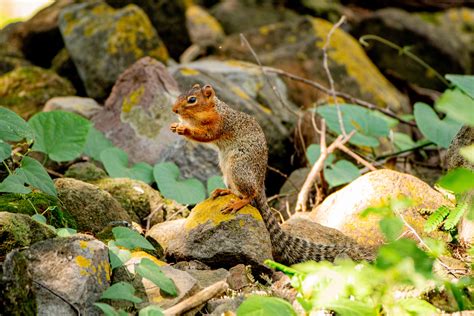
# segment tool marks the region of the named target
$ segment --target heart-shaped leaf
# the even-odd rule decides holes
[[[83,151],[91,123],[86,119],[76,114],[62,111],[52,111],[50,112],[41,112],[36,114],[29,120],[28,124],[34,131],[36,136],[33,150],[39,151],[47,154],[51,160],[60,162],[73,160],[79,156]]]
[[[357,167],[352,163],[346,160],[338,160],[335,164],[329,165],[325,170],[325,178],[329,185],[333,187],[347,183],[359,177],[359,171]]]
[[[7,144],[0,140],[0,162],[10,157],[11,155],[12,150],[11,145]]]
[[[162,272],[160,268],[156,263],[149,259],[143,258],[140,263],[136,268],[137,273],[143,277],[151,281],[156,285],[163,291],[168,294],[173,296],[177,296],[177,290],[175,285],[173,281]]]
[[[451,170],[438,181],[438,185],[444,188],[452,191],[456,193],[462,193],[474,188],[474,171],[466,168],[457,168],[452,170]]]
[[[414,112],[417,125],[425,137],[439,146],[444,148],[448,148],[453,138],[462,126],[462,124],[452,119],[448,116],[441,120],[438,117],[433,109],[425,103],[417,102],[415,105]]]
[[[142,302],[142,299],[134,295],[136,289],[132,285],[126,282],[119,282],[114,284],[107,289],[102,293],[101,299],[124,300],[126,300],[134,303],[138,303]]]
[[[237,316],[264,315],[296,316],[297,315],[290,304],[286,301],[282,299],[274,297],[268,297],[253,295],[248,298],[241,304],[237,310]]]
[[[452,90],[446,90],[437,100],[435,105],[436,109],[445,113],[450,117],[455,120],[469,125],[474,125],[474,99],[469,96],[458,89]]]
[[[164,314],[161,308],[156,305],[150,305],[140,310],[138,316],[163,316]]]
[[[104,166],[108,174],[112,177],[125,177],[140,180],[149,184],[153,182],[153,168],[149,164],[145,163],[138,163],[130,168],[128,166],[128,157],[127,153],[120,149],[115,147],[111,147],[104,150],[100,153],[100,159]]]
[[[84,154],[100,162],[100,155],[102,151],[113,146],[112,142],[108,139],[102,133],[92,126],[91,127],[88,134],[86,143],[84,149]]]
[[[32,130],[24,120],[14,112],[4,107],[0,107],[0,140],[9,141],[19,141],[23,139],[32,140],[34,139],[34,135]]]
[[[6,178],[0,184],[0,192],[16,193],[23,194],[27,194],[31,192],[31,189],[25,186],[23,177],[13,174],[14,175],[10,175]]]
[[[470,75],[461,75],[447,74],[445,77],[465,93],[474,99],[474,76]]]
[[[199,180],[192,178],[194,179],[179,180],[180,174],[179,168],[172,162],[158,163],[154,167],[153,174],[157,183],[159,190],[165,197],[176,201],[183,204],[195,204],[205,199],[205,193],[206,191],[203,184]]]
[[[144,237],[137,232],[128,228],[124,227],[114,227],[112,230],[115,240],[115,245],[123,247],[132,250],[137,248],[141,248],[151,250],[155,249],[151,243]]]
[[[111,268],[114,269],[121,266],[131,258],[132,256],[130,251],[126,249],[122,249],[117,246],[115,242],[115,241],[112,240],[108,242],[109,256],[110,260]]]
[[[306,152],[306,156],[310,164],[313,165],[319,159],[321,152],[321,146],[318,144],[312,144],[307,148]],[[327,156],[327,157],[324,162],[325,167],[326,166],[330,164],[334,161],[335,157],[332,153]]]
[[[21,167],[15,170],[15,174],[23,178],[23,181],[32,186],[40,190],[49,195],[56,197],[57,195],[56,189],[52,180],[42,165],[36,160],[27,156],[24,156],[21,162]]]
[[[207,181],[207,189],[208,195],[212,195],[211,194],[215,189],[219,188],[223,189],[227,187],[226,186],[221,176],[211,176]]]

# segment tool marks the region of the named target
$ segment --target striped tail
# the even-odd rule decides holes
[[[277,261],[286,264],[295,264],[301,262],[312,260],[319,261],[324,260],[333,261],[338,256],[348,256],[355,260],[363,260],[372,261],[376,258],[374,249],[357,245],[351,243],[326,245],[314,243],[302,238],[290,235],[282,230],[275,216],[270,209],[267,203],[265,194],[264,193],[254,201],[258,210],[259,209],[270,235],[274,254]]]

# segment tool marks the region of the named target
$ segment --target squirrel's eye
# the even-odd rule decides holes
[[[196,97],[189,97],[187,100],[188,104],[192,104],[196,103],[197,100]]]

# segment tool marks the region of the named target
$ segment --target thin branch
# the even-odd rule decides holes
[[[81,315],[81,313],[78,307],[72,303],[63,296],[56,291],[51,289],[45,285],[38,281],[34,280],[32,280],[33,282],[42,288],[46,290],[63,301],[74,309],[77,314],[77,315]]]
[[[370,170],[373,171],[377,170],[377,168],[369,162],[351,150],[346,146],[342,144],[338,146],[338,150],[339,149],[347,154],[353,158],[358,162],[363,165]]]
[[[146,228],[145,232],[148,232],[150,228],[151,222],[152,219],[155,214],[159,211],[163,209],[164,204],[160,202],[148,216],[144,218],[147,220],[146,224]]]
[[[397,120],[401,123],[411,126],[416,127],[416,123],[408,121],[399,117],[391,111],[386,109],[380,108],[374,104],[355,97],[351,95],[344,92],[335,91],[336,96],[341,97],[354,103],[369,109],[378,111],[384,114]],[[264,66],[265,72],[275,73],[293,80],[298,81],[304,83],[321,91],[327,94],[331,94],[331,90],[322,85],[317,82],[292,74],[280,69]]]
[[[333,101],[336,106],[337,113],[338,119],[342,134],[345,138],[347,135],[343,122],[342,113],[336,95],[333,78],[329,69],[328,62],[328,55],[327,50],[330,44],[331,38],[336,29],[340,27],[345,21],[346,17],[343,15],[337,23],[333,25],[327,35],[326,41],[322,49],[323,51],[323,67],[327,75],[330,86],[330,90]]]
[[[220,281],[202,290],[196,294],[175,305],[164,311],[164,315],[167,316],[181,315],[190,310],[206,302],[212,298],[223,293],[227,290],[229,286],[226,281]]]
[[[48,168],[46,168],[47,173],[54,176],[59,178],[63,178],[64,176],[64,175],[60,173],[55,171]]]
[[[296,185],[289,177],[289,176],[282,172],[276,168],[269,165],[267,165],[267,167],[269,170],[274,172],[285,178],[289,183],[289,184],[293,186],[294,189],[298,191],[299,189]]]

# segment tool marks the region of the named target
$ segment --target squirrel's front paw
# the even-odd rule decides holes
[[[173,123],[172,125],[171,123],[170,130],[173,132],[178,134],[179,135],[185,135],[187,131],[187,127],[179,123]]]

